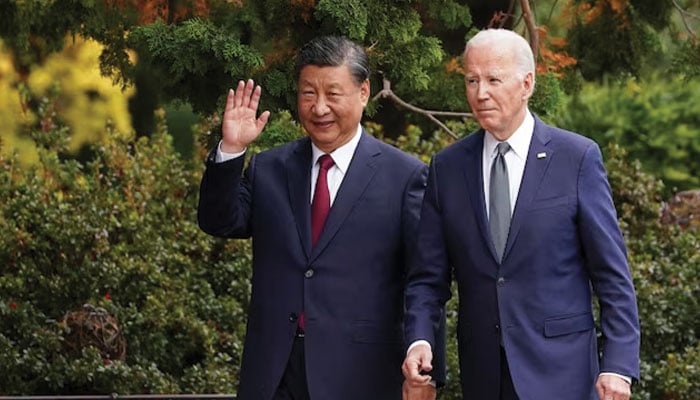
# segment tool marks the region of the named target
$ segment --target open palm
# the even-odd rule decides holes
[[[246,82],[240,80],[235,91],[231,89],[228,94],[225,108],[223,116],[222,131],[223,135],[221,147],[221,151],[233,153],[242,151],[260,135],[268,120],[270,113],[266,111],[256,118],[261,92],[261,86],[255,86],[253,80],[251,78]]]

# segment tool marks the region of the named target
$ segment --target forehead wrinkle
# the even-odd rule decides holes
[[[465,64],[473,64],[475,58],[479,64],[487,64],[510,65],[515,63],[515,59],[514,55],[499,47],[476,46],[471,48],[470,48],[468,52],[464,54]],[[475,57],[473,54],[479,54]]]
[[[299,85],[322,86],[328,88],[341,88],[345,85],[340,78],[333,73],[325,73],[325,75],[323,70],[320,70],[315,73],[311,74],[312,73],[306,74],[309,76],[302,76],[305,74],[300,74],[299,81]]]
[[[507,76],[508,74],[506,73],[504,68],[495,67],[491,68],[488,68],[477,71],[471,70],[468,69],[465,75],[469,78],[470,77],[491,77],[502,78]]]

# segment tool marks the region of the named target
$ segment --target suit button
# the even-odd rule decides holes
[[[307,271],[306,269],[304,276],[307,278],[309,278],[313,277],[314,273],[314,270],[312,269],[308,269]]]
[[[500,325],[498,324],[496,324],[495,327],[496,332],[500,332]]]
[[[505,282],[505,279],[503,277],[499,277],[497,281],[497,285],[500,287],[504,286]]]
[[[290,313],[289,317],[289,321],[290,323],[294,323],[297,322],[298,318],[298,315],[295,313]]]

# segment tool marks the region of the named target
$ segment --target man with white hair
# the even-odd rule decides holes
[[[451,279],[454,275],[459,291],[458,338],[463,399],[523,399],[538,400],[629,399],[631,383],[639,377],[639,325],[636,298],[625,249],[599,147],[591,139],[548,125],[527,109],[535,84],[535,61],[528,42],[518,34],[504,29],[490,29],[479,32],[466,44],[464,59],[467,100],[481,129],[436,154],[432,160],[421,216],[418,240],[418,257],[408,276],[406,337],[412,343],[402,369],[410,385],[428,385],[430,378],[420,372],[430,370],[441,308],[450,296]],[[592,309],[592,293],[596,294],[600,307],[601,349],[598,342]]]

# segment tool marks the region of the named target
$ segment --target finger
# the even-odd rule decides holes
[[[264,128],[268,121],[270,116],[270,112],[268,111],[264,111],[260,116],[256,122],[258,130],[260,131]]]
[[[596,391],[599,399],[604,399],[605,394],[603,390],[597,386]]]
[[[248,107],[254,110],[257,110],[261,96],[261,88],[258,84],[254,89],[250,98],[250,103],[249,101]]]
[[[243,80],[240,80],[235,91],[234,99],[234,103],[233,108],[237,108],[241,106],[243,102],[243,98],[244,86],[245,84]]]
[[[248,79],[245,85],[245,89],[244,89],[242,106],[245,107],[249,107],[251,99],[251,97],[255,87],[254,82],[252,79]]]
[[[415,359],[411,358],[407,358],[402,366],[402,370],[405,378],[408,380],[414,380],[415,378],[420,376],[419,371],[419,362]]]
[[[619,400],[629,400],[630,396],[631,396],[631,392],[625,389],[627,388],[623,387],[616,387],[616,388],[609,390],[608,391],[610,398],[610,399]]]
[[[432,378],[428,375],[421,375],[421,367],[419,362],[415,362],[410,369],[410,373],[407,378],[410,383],[420,385],[424,385],[428,383]]]
[[[413,380],[409,380],[409,385],[414,386],[420,386],[418,387],[428,386],[431,380],[431,377],[427,375],[419,375],[418,379]]]
[[[224,111],[225,113],[231,111],[234,107],[234,91],[233,89],[229,89],[228,93],[225,107]]]
[[[601,377],[599,377],[596,383],[595,388],[599,399],[604,399],[605,393],[605,389],[600,378]]]
[[[402,372],[405,378],[408,379],[412,376],[410,364],[410,362],[407,358],[402,365]]]
[[[432,371],[432,356],[431,354],[427,354],[421,359],[421,363],[420,367],[422,371],[428,372]]]

